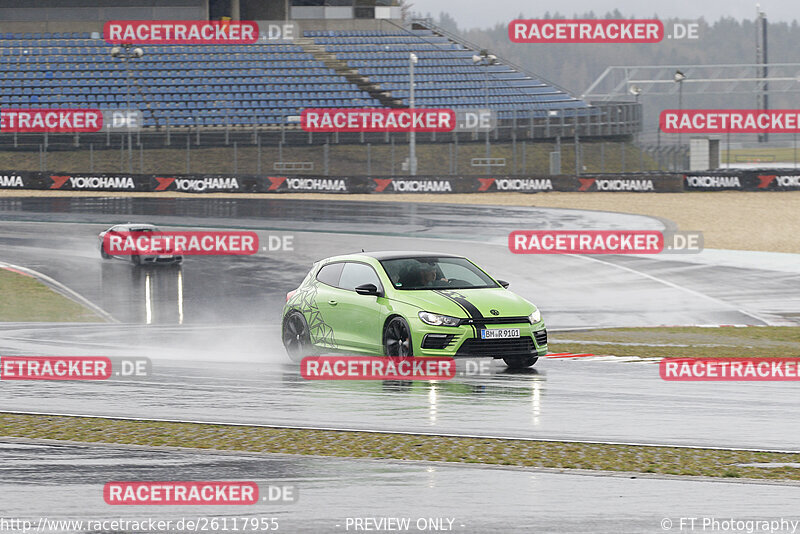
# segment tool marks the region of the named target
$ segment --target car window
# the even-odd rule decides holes
[[[403,290],[443,289],[497,288],[497,284],[489,277],[467,259],[458,257],[408,257],[380,261],[395,288]]]
[[[481,286],[486,284],[485,277],[480,276],[477,272],[461,264],[442,262],[437,265],[445,279],[452,280],[461,280],[465,282],[470,286]]]
[[[379,279],[373,268],[368,265],[360,263],[349,262],[344,264],[344,266],[338,285],[341,289],[352,290],[361,285],[366,284],[373,284],[379,289],[382,287]]]
[[[334,287],[338,286],[339,280],[344,264],[342,263],[334,263],[323,266],[316,275],[317,280],[323,283]]]

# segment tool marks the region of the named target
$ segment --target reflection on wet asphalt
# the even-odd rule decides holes
[[[0,482],[3,488],[3,517],[39,521],[40,517],[56,520],[97,521],[119,519],[132,521],[171,520],[175,526],[182,518],[196,520],[201,517],[276,517],[281,531],[318,533],[355,531],[347,518],[409,518],[413,530],[436,519],[446,526],[452,523],[452,532],[654,533],[662,531],[662,522],[666,517],[678,527],[679,517],[798,519],[796,508],[800,487],[723,481],[707,481],[552,473],[545,471],[407,462],[359,460],[277,455],[264,455],[42,443],[23,441],[0,441]],[[262,492],[269,485],[293,485],[300,498],[294,503],[264,503],[248,506],[107,506],[103,500],[103,485],[109,481],[241,480],[257,482]],[[87,532],[86,528],[71,531]]]

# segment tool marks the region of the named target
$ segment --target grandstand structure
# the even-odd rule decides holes
[[[495,141],[510,140],[553,141],[561,138],[628,139],[641,129],[641,105],[630,100],[593,102],[580,99],[557,85],[500,58],[487,62],[488,52],[422,19],[405,23],[392,17],[400,13],[392,0],[373,0],[376,4],[365,20],[340,20],[336,10],[333,20],[296,19],[297,33],[292,40],[270,40],[264,31],[256,44],[144,45],[125,43],[142,48],[143,56],[122,61],[111,54],[112,45],[103,38],[101,20],[87,20],[78,31],[54,31],[53,14],[42,15],[39,27],[20,23],[16,27],[44,29],[40,31],[9,31],[11,25],[0,22],[0,108],[63,108],[136,109],[143,113],[143,128],[136,133],[136,143],[151,147],[169,145],[171,136],[183,133],[220,135],[207,136],[227,145],[232,141],[297,144],[388,142],[396,137],[401,143],[406,134],[312,134],[300,131],[299,116],[304,108],[408,108],[410,88],[409,55],[416,54],[415,79],[416,107],[493,110],[499,120],[492,136]],[[271,13],[288,18],[292,14],[328,13],[327,0],[298,0],[274,2],[263,0],[259,5],[271,5]],[[78,147],[90,142],[112,146],[110,132],[87,134],[50,134],[43,142],[45,147]],[[470,142],[484,139],[473,131],[417,135],[417,142]],[[31,134],[0,133],[0,145],[36,146],[38,138]],[[240,14],[255,10],[255,2],[235,3]],[[59,3],[46,1],[37,13],[47,13]],[[366,2],[360,0],[349,8],[354,15]],[[153,15],[170,11],[148,8]],[[279,3],[287,8],[282,13],[274,7]],[[0,0],[0,15],[8,12]],[[90,0],[73,0],[94,5]]]

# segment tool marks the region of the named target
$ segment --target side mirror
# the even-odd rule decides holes
[[[355,288],[356,293],[360,295],[365,295],[380,296],[380,293],[375,285],[370,283],[366,283]]]
[[[497,279],[496,281],[504,288],[508,288],[510,284],[509,282],[503,280]]]

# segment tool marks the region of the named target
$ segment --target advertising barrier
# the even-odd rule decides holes
[[[575,176],[566,175],[516,176],[396,176],[392,177],[296,175],[278,176],[230,175],[163,175],[84,173],[61,173],[0,170],[0,190],[109,191],[211,193],[326,193],[349,194],[399,194],[498,193],[507,192],[536,193],[552,191],[569,192],[669,192],[729,190],[750,191],[781,191],[800,190],[800,169],[769,169],[696,172],[683,174],[654,173],[606,174]]]
[[[742,191],[781,191],[800,190],[800,169],[773,169],[759,170],[712,171],[700,173],[687,173],[684,177],[684,190],[691,191],[737,190]]]

